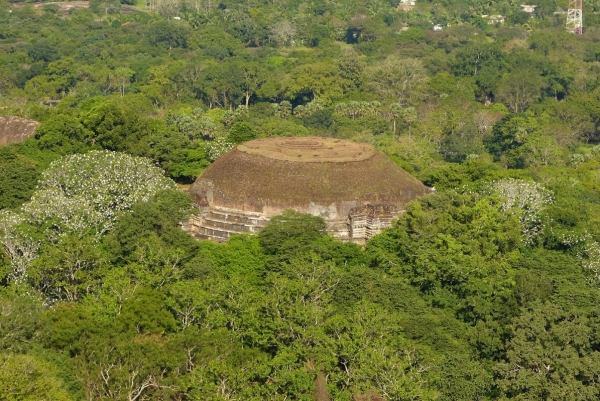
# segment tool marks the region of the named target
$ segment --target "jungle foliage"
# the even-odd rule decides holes
[[[380,0],[170,1],[91,0],[88,7],[64,12],[59,5],[0,0],[0,113],[40,120],[35,137],[0,150],[0,400],[398,400],[597,400],[600,396],[600,221],[600,79],[600,2],[585,1],[585,34],[575,36],[564,31],[566,0],[535,0],[536,14],[523,13],[514,2],[465,0],[418,1],[411,11],[397,10],[397,2]],[[319,218],[289,211],[276,218],[257,236],[235,235],[226,243],[197,242],[179,228],[193,210],[191,198],[174,185],[191,183],[207,166],[234,145],[257,137],[324,135],[370,143],[437,191],[411,203],[390,229],[371,239],[364,248],[332,239]],[[504,15],[504,23],[490,21],[484,15]]]

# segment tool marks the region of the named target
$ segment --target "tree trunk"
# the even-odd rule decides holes
[[[331,399],[328,392],[326,382],[326,378],[322,371],[320,371],[315,379],[315,401],[330,401]]]

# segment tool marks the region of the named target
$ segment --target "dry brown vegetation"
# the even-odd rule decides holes
[[[245,152],[236,148],[220,158],[207,169],[190,190],[193,196],[200,194],[206,185],[213,186],[213,196],[220,199],[221,206],[237,208],[244,210],[262,210],[264,206],[290,208],[305,208],[312,202],[327,205],[347,201],[361,200],[373,203],[385,203],[402,204],[429,192],[428,188],[397,165],[382,153],[374,152],[372,156],[364,160],[336,162],[302,162],[278,159]],[[294,149],[299,154],[312,155],[312,149]],[[269,147],[282,138],[273,138]]]

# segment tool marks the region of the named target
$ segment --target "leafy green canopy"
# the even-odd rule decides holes
[[[30,198],[35,188],[38,179],[37,166],[34,161],[20,155],[13,149],[6,147],[0,147],[0,170],[2,173],[0,176],[0,209],[12,209],[19,206]]]
[[[466,0],[418,1],[412,11],[401,11],[393,1],[150,1],[147,12],[135,12],[112,0],[94,0],[89,7],[62,14],[59,6],[11,8],[0,2],[0,112],[28,116],[42,122],[35,137],[0,152],[0,208],[10,208],[1,225],[3,249],[0,262],[0,399],[193,400],[376,400],[598,400],[598,312],[600,273],[599,90],[598,3],[586,1],[584,36],[566,34],[560,12],[567,2],[539,1],[535,17],[519,10],[519,3]],[[89,189],[101,202],[71,191],[89,184],[74,180],[68,196],[56,185],[42,189],[64,203],[62,208],[36,196],[35,223],[23,216],[42,170],[59,157],[105,149],[146,157],[177,181],[188,183],[234,144],[254,137],[324,135],[372,143],[438,191],[412,204],[391,229],[371,240],[365,249],[334,241],[323,232],[323,222],[311,216],[289,215],[274,220],[261,236],[235,236],[225,244],[195,242],[177,227],[190,210],[190,197],[173,189],[160,190],[141,199],[118,195],[119,201],[111,205],[103,188]],[[505,18],[500,24],[483,17],[498,14]],[[120,211],[102,214],[113,206]]]
[[[288,252],[300,252],[317,240],[326,236],[326,226],[323,219],[291,210],[287,210],[283,214],[273,217],[268,225],[261,231],[259,236],[261,244],[267,254],[273,255],[282,254]]]
[[[65,387],[64,384],[58,376],[56,367],[40,358],[29,355],[9,354],[0,354],[0,363],[2,363],[2,369],[0,369],[0,389],[3,399],[10,400],[18,400],[31,401],[45,399],[50,399],[58,401],[70,401],[74,400]]]

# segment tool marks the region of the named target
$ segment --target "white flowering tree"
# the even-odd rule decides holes
[[[520,209],[519,219],[522,226],[522,237],[523,241],[526,245],[530,245],[534,243],[536,238],[541,234],[544,227],[542,212],[545,206],[554,202],[554,199],[551,192],[538,183],[523,180],[513,179],[503,179],[493,183],[493,190],[497,192],[504,200],[500,206],[500,210],[504,212],[514,209]]]
[[[37,256],[40,246],[40,241],[33,237],[23,226],[24,220],[22,216],[16,213],[9,211],[2,211],[0,214],[0,239],[3,249],[10,259],[12,271],[10,278],[18,281],[26,275],[27,269],[31,263]]]
[[[22,211],[28,221],[36,225],[51,221],[60,231],[71,232],[87,232],[94,229],[97,236],[110,229],[117,213],[130,208],[135,202],[146,201],[159,190],[176,188],[174,182],[166,177],[161,169],[155,166],[147,159],[109,151],[92,151],[85,154],[78,154],[62,158],[52,163],[43,173],[37,190],[32,197],[31,201],[23,206]]]
[[[223,137],[217,137],[215,140],[211,141],[208,147],[207,151],[207,155],[210,161],[214,161],[235,147],[235,145],[229,142]]]
[[[25,276],[28,267],[35,258],[41,244],[56,241],[64,235],[68,234],[82,237],[90,234],[98,238],[112,228],[119,212],[129,209],[136,202],[147,201],[160,190],[176,188],[174,182],[164,176],[163,171],[146,159],[121,153],[106,151],[92,151],[85,154],[80,154],[64,157],[54,162],[43,172],[37,189],[29,202],[23,205],[18,212],[0,214],[0,241],[3,248],[10,258],[15,278]],[[27,231],[34,231],[36,235],[30,235]]]
[[[589,283],[596,286],[600,285],[600,244],[596,241],[590,241],[586,246],[579,256],[581,260],[581,264],[583,268],[586,272],[588,276],[587,278]]]

